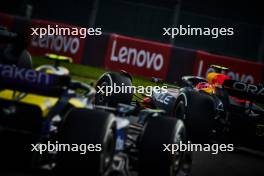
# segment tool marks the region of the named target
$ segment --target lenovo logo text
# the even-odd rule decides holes
[[[79,38],[75,37],[64,36],[46,35],[41,38],[37,36],[33,36],[32,42],[31,43],[33,47],[37,47],[51,50],[53,51],[66,53],[68,52],[72,54],[76,54],[78,51],[80,47],[80,43]]]
[[[117,41],[115,40],[114,39],[111,51],[110,60],[113,62],[118,62],[122,64],[125,64],[134,66],[140,68],[144,68],[151,69],[156,71],[160,71],[162,68],[164,64],[164,59],[162,54],[160,53],[151,52],[143,49],[130,48],[125,46],[123,46],[119,48],[117,48]]]

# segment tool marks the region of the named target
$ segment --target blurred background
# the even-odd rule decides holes
[[[226,63],[233,66],[239,63],[235,73],[240,72],[244,74],[240,77],[251,75],[256,78],[264,76],[264,66],[260,64],[257,69],[256,65],[251,63],[250,70],[248,63],[239,61],[227,62],[229,60],[224,56],[229,56],[259,63],[264,63],[264,34],[263,21],[264,13],[261,1],[253,0],[249,1],[205,0],[97,0],[1,0],[0,7],[0,12],[21,16],[28,18],[41,19],[79,26],[86,27],[101,27],[103,32],[120,34],[128,36],[170,44],[181,47],[205,51],[222,56],[209,56],[209,54],[199,54],[200,58],[196,58],[196,51],[181,51],[177,48],[160,47],[160,44],[150,44],[146,51],[153,53],[157,48],[161,50],[167,48],[164,52],[158,51],[164,55],[164,60],[171,60],[167,63],[168,67],[168,73],[164,78],[175,81],[175,78],[180,78],[181,74],[185,73],[183,67],[187,67],[188,74],[193,74],[193,68],[198,68],[199,65],[188,61],[197,59],[197,63],[204,59],[206,65],[208,60],[226,60],[220,63]],[[258,154],[250,155],[246,152],[222,153],[218,155],[211,155],[207,153],[194,152],[193,176],[215,175],[213,176],[246,176],[250,175],[259,176],[263,176],[264,169],[263,168],[264,159]],[[168,36],[164,36],[163,27],[176,27],[180,25],[195,27],[206,27],[213,28],[217,27],[234,28],[234,36],[221,36],[215,39],[210,36],[178,36],[173,39]],[[102,61],[99,65],[103,67],[103,60],[110,60],[110,55],[104,53],[110,46],[107,37],[102,39],[99,44],[96,44],[97,38],[88,41],[87,48],[85,45],[86,52],[82,51],[82,47],[79,48],[78,53],[80,59],[83,52],[83,58],[88,58],[81,64],[95,66],[89,62]],[[89,82],[99,76],[104,70],[78,66],[75,66],[69,69],[74,78]],[[126,44],[131,48],[131,43],[130,39],[126,39],[127,43],[119,41],[124,38],[120,36],[114,39],[121,43],[120,46]],[[39,46],[35,48],[31,46],[31,52],[34,49],[37,54],[41,49],[42,53],[52,50],[43,49]],[[47,60],[37,61],[41,58],[35,57],[35,66],[46,64]],[[3,174],[0,170],[0,175],[22,175],[7,172]],[[137,41],[137,50],[141,48],[142,42]],[[124,65],[134,71],[133,66]],[[80,39],[80,46],[86,42]],[[165,68],[159,73],[166,73]],[[203,72],[206,72],[206,66],[204,66]],[[141,68],[145,74],[146,69]],[[258,78],[263,82],[264,78]],[[62,53],[62,48],[58,53]],[[166,55],[171,52],[171,56]],[[182,56],[182,58],[177,58],[177,56]],[[69,54],[69,51],[63,53]],[[206,55],[209,59],[205,59]],[[109,65],[113,65],[110,61]],[[191,52],[186,56],[185,54]]]
[[[202,0],[198,1],[192,0],[85,0],[56,0],[2,0],[0,7],[0,11],[12,14],[24,16],[31,18],[37,18],[63,22],[85,27],[101,27],[104,32],[109,32],[156,41],[173,44],[177,46],[208,51],[212,53],[242,58],[243,59],[263,63],[264,61],[264,36],[263,21],[264,14],[261,1],[239,1],[217,0]],[[181,24],[187,26],[188,24],[192,27],[234,27],[234,36],[224,36],[213,39],[209,36],[178,36],[173,40],[167,36],[163,36],[163,27],[176,27]]]

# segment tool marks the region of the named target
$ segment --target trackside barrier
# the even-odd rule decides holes
[[[144,76],[149,78],[155,76],[155,77],[166,78],[170,56],[171,54],[172,46],[167,44],[163,44],[155,42],[123,36],[115,34],[110,34],[110,38],[108,42],[108,46],[104,61],[104,67],[109,69],[116,70],[124,70],[131,73],[131,74]]]
[[[46,35],[41,37],[34,35],[35,36],[29,35],[33,32],[29,28],[45,27],[46,29],[49,24],[51,28],[56,26],[55,25],[66,28],[74,28],[72,27],[81,28],[66,24],[49,21],[33,19],[34,20],[28,20],[22,17],[14,16],[0,13],[0,25],[7,28],[12,31],[26,34],[28,36],[29,44],[28,49],[30,53],[34,56],[42,56],[48,53],[53,53],[68,56],[73,58],[74,63],[80,63],[82,58],[83,50],[87,38],[80,38],[80,36],[74,36]]]
[[[232,79],[240,81],[255,84],[253,83],[257,84],[263,81],[263,77],[264,65],[253,62],[243,60],[231,57],[218,55],[202,51],[197,51],[196,57],[193,70],[193,74],[195,75],[202,76],[204,77],[211,69],[208,67],[212,64],[221,65],[230,68],[230,69],[226,74],[230,76]]]
[[[57,36],[59,35],[44,36],[41,38],[30,35],[30,27],[43,27],[59,25],[61,27],[77,27],[71,25],[49,21],[33,19],[34,20],[28,20],[24,18],[6,14],[0,12],[0,25],[8,28],[9,30],[17,32],[28,33],[29,45],[28,49],[33,56],[42,56],[47,53],[53,53],[68,56],[73,58],[75,63],[99,67],[117,71],[124,70],[134,75],[138,75],[146,78],[155,77],[163,78],[167,81],[172,83],[179,80],[182,75],[196,75],[205,77],[207,72],[210,71],[209,66],[211,64],[223,65],[231,69],[226,73],[233,79],[256,84],[264,81],[264,65],[231,57],[224,56],[213,54],[207,52],[177,47],[171,45],[114,34],[105,33],[100,36],[88,36],[85,38],[80,38],[80,36]]]
[[[82,58],[84,45],[85,45],[86,39],[84,38],[80,38],[80,36],[58,35],[46,35],[41,38],[39,36],[33,35],[32,37],[31,35],[31,40],[30,45],[28,49],[31,54],[32,52],[32,55],[36,55],[40,56],[45,54],[46,53],[54,53],[56,54],[68,56],[73,58],[75,64],[76,63],[80,63]],[[45,27],[46,29],[49,24],[51,27],[55,27],[55,25],[57,25],[64,28],[71,28],[76,27],[71,25],[41,20],[32,20],[31,23],[30,27],[37,28],[42,28]]]

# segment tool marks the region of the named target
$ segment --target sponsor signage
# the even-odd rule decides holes
[[[248,100],[255,102],[263,103],[264,101],[264,87],[261,85],[259,85],[249,84],[233,80],[225,80],[224,84],[223,85],[230,95],[241,98],[241,99]]]
[[[8,65],[0,64],[0,84],[2,88],[8,88],[16,90],[25,91],[27,91],[47,94],[52,92],[61,93],[62,87],[69,84],[70,78],[67,76],[61,76],[53,74],[47,74],[43,72],[36,71],[32,69],[20,68],[12,65]]]
[[[207,73],[213,70],[209,67],[211,64],[224,66],[230,68],[230,70],[225,72],[231,79],[250,84],[258,84],[264,80],[264,65],[231,57],[212,54],[206,52],[175,47],[171,45],[114,34],[105,34],[101,36],[93,36],[86,38],[76,35],[45,35],[41,37],[38,35],[32,35],[28,34],[30,39],[30,43],[28,49],[33,56],[42,56],[48,53],[52,53],[67,56],[73,58],[74,63],[79,63],[102,67],[117,71],[124,70],[132,74],[149,78],[152,77],[156,77],[164,79],[169,82],[178,81],[182,75],[196,75],[206,77]],[[12,31],[16,30],[20,31],[19,28],[48,28],[48,26],[55,28],[58,26],[64,28],[81,28],[79,27],[43,20],[31,20],[30,26],[23,18],[2,13],[0,13],[0,25],[6,27]]]
[[[4,65],[0,64],[0,80],[3,81],[3,80],[6,82],[20,82],[30,84],[31,86],[33,85],[37,85],[42,84],[40,85],[46,86],[50,84],[50,76],[42,72],[36,72],[36,71],[32,69],[20,68],[15,66],[9,65]]]
[[[154,77],[165,78],[167,74],[168,66],[169,61],[172,47],[170,45],[154,42],[133,38],[123,36],[114,34],[111,34],[108,43],[107,53],[106,54],[104,64],[106,68],[114,70],[124,70],[132,74],[138,75],[146,77]]]
[[[31,40],[30,45],[28,49],[33,55],[44,55],[47,53],[53,53],[55,54],[67,56],[72,58],[74,62],[75,63],[80,63],[81,57],[82,59],[83,50],[85,43],[85,38],[79,38],[82,36],[74,35],[76,36],[66,35],[45,35],[41,37],[38,35],[32,35],[34,36],[30,36]],[[32,20],[31,27],[34,28],[47,28],[48,25],[55,28],[57,26],[55,25],[65,28],[73,28],[74,26],[64,24],[60,24],[53,22],[41,20]]]
[[[206,77],[207,73],[214,70],[209,66],[213,64],[215,65],[219,65],[230,68],[229,69],[229,70],[225,72],[231,79],[247,83],[253,84],[257,84],[261,82],[263,78],[262,77],[263,65],[261,64],[256,63],[225,56],[217,55],[201,51],[197,51],[197,53],[194,66],[194,75],[205,77]]]
[[[58,78],[62,78],[64,76],[60,76],[52,74],[46,74],[43,72],[36,71],[32,69],[21,68],[11,65],[6,65],[0,64],[0,82],[3,83],[15,83],[19,84],[21,83],[30,86],[34,87],[38,87],[43,88],[56,86],[58,83]]]

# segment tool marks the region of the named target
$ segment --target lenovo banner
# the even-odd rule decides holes
[[[119,71],[120,70],[124,70],[132,74],[137,75],[143,76],[148,78],[153,77],[166,78],[170,56],[171,54],[172,46],[170,45],[138,39],[119,35],[111,34],[110,37],[104,63],[106,68],[113,70]]]
[[[80,28],[78,27],[72,26],[70,25],[57,23],[49,21],[39,20],[32,20],[31,27],[31,28],[38,29],[36,28],[50,29],[51,33],[55,33],[53,35],[51,34],[47,34],[42,36],[38,35],[32,35],[30,45],[28,49],[31,53],[33,55],[38,55],[42,56],[46,54],[47,53],[53,53],[55,54],[67,56],[72,58],[75,64],[76,63],[80,63],[81,57],[82,59],[83,50],[85,43],[86,38],[81,38],[81,36],[77,35],[57,35],[55,34],[56,30],[58,27],[71,30],[73,28]]]
[[[261,64],[256,63],[238,59],[230,57],[217,55],[201,51],[197,51],[197,54],[194,66],[194,74],[196,75],[205,77],[208,72],[210,72],[211,68],[209,67],[211,64],[224,66],[229,68],[229,70],[226,74],[232,78],[232,79],[247,83],[256,84],[260,83],[263,80],[262,75],[264,66]]]

